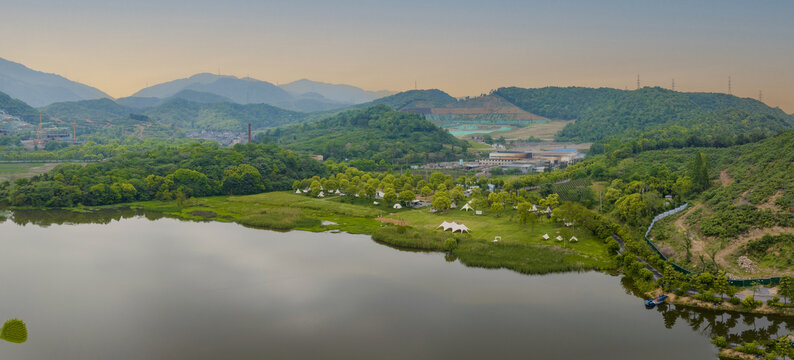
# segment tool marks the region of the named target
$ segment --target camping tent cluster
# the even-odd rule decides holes
[[[443,228],[444,232],[445,231],[451,230],[454,234],[454,232],[458,232],[462,233],[464,232],[468,233],[470,230],[468,227],[463,224],[459,224],[455,222],[450,222],[444,221],[443,223],[436,228]]]

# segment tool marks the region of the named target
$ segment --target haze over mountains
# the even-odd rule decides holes
[[[222,102],[231,102],[239,104],[267,104],[289,110],[307,112],[332,110],[371,101],[394,93],[389,91],[367,91],[351,85],[337,84],[330,84],[303,79],[279,86],[256,79],[206,73],[200,73],[187,78],[174,80],[144,88],[129,97],[121,98],[116,100],[119,104],[134,108],[148,108],[164,103],[166,99],[176,97],[201,103]],[[40,107],[61,102],[88,100],[111,97],[98,89],[70,80],[58,75],[32,70],[21,64],[0,58],[0,91],[35,107]]]
[[[329,110],[336,109],[373,100],[389,92],[370,92],[350,85],[334,84],[328,84],[304,79],[291,83],[278,86],[268,82],[249,78],[239,78],[231,76],[202,73],[187,78],[170,81],[142,89],[126,99],[147,98],[168,98],[184,90],[188,90],[222,96],[238,104],[267,104],[290,110],[308,112]]]
[[[111,98],[107,94],[97,89],[65,78],[59,75],[46,73],[30,69],[24,65],[0,58],[0,91],[14,98],[21,100],[30,105],[36,107],[48,105],[55,102],[72,101],[102,98]]]

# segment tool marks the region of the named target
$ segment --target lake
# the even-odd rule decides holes
[[[278,232],[252,229],[229,223],[189,222],[130,213],[92,215],[59,213],[18,212],[13,219],[0,223],[0,318],[19,317],[27,322],[30,335],[27,344],[0,343],[0,359],[407,359],[472,359],[497,358],[570,359],[715,359],[717,350],[708,341],[713,334],[728,335],[736,342],[790,332],[794,324],[779,319],[725,314],[669,306],[647,311],[624,278],[596,272],[526,276],[511,271],[469,268],[438,253],[405,252],[375,243],[369,236],[340,233]]]

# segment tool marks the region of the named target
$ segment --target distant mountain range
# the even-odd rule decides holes
[[[142,89],[128,98],[124,98],[123,103],[140,106],[149,106],[157,101],[151,100],[140,100],[156,98],[162,99],[171,97],[185,90],[220,96],[239,104],[258,104],[262,103],[294,111],[309,112],[338,109],[373,100],[389,92],[371,92],[349,85],[328,84],[304,79],[291,83],[278,86],[268,82],[249,78],[239,78],[230,76],[201,73],[187,78],[170,81]]]
[[[102,98],[111,98],[107,94],[93,87],[69,80],[59,75],[46,73],[30,69],[24,65],[0,58],[0,91],[14,98],[21,100],[30,105],[36,107],[48,105],[55,102],[72,101]]]
[[[268,82],[249,78],[200,73],[187,78],[169,81],[142,89],[129,97],[119,99],[119,104],[135,108],[147,108],[164,103],[165,99],[176,97],[202,103],[220,102],[225,101],[241,104],[267,104],[289,110],[305,112],[324,111],[343,108],[352,105],[368,102],[395,93],[388,91],[367,91],[351,85],[322,83],[304,79],[278,86]],[[61,76],[33,70],[21,64],[0,58],[0,91],[14,98],[21,100],[34,107],[46,106],[54,103],[105,98],[113,99],[109,95],[95,88],[69,80]],[[194,92],[189,94],[184,91]]]
[[[279,85],[279,87],[294,95],[318,94],[327,99],[335,102],[349,104],[358,104],[372,101],[376,99],[395,94],[397,92],[388,91],[384,90],[380,91],[367,91],[354,86],[341,84],[331,84],[313,81],[306,79],[302,79],[291,83]]]

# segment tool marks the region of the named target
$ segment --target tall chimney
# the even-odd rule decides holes
[[[249,122],[248,127],[248,143],[250,144],[252,140],[251,131],[251,125]]]

